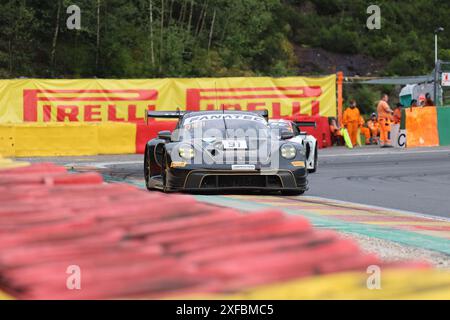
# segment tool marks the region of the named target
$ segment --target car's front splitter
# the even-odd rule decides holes
[[[202,168],[188,169],[172,168],[167,171],[166,186],[167,190],[180,191],[184,190],[201,191],[226,190],[257,190],[278,191],[282,190],[303,191],[307,190],[307,169],[303,167],[292,170],[281,169],[268,171],[261,170],[249,171],[223,170],[200,169]]]

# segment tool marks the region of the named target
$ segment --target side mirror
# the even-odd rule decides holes
[[[281,140],[286,140],[290,139],[294,137],[294,133],[289,131],[282,131],[280,135]]]
[[[171,132],[169,130],[166,130],[158,132],[158,138],[163,140],[170,141],[171,139]]]

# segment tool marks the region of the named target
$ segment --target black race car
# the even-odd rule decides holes
[[[178,118],[175,132],[160,131],[157,138],[148,141],[145,151],[144,170],[146,185],[149,190],[158,189],[166,192],[177,191],[189,192],[263,191],[280,192],[284,194],[303,194],[307,189],[307,171],[305,167],[305,150],[301,144],[287,141],[293,137],[292,133],[285,132],[281,133],[270,129],[267,122],[268,111],[245,112],[241,111],[201,111],[197,112],[163,111],[147,111],[147,118]]]

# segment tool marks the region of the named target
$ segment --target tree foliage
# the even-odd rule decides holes
[[[442,26],[447,30],[439,36],[440,53],[444,59],[450,59],[450,23],[450,3],[436,0],[395,1],[383,0],[377,1],[381,8],[382,30],[368,30],[366,26],[368,15],[365,10],[372,2],[363,0],[52,0],[5,0],[0,3],[0,78],[19,77],[92,77],[125,78],[261,75],[277,76],[295,75],[297,66],[302,63],[295,55],[295,46],[320,47],[328,51],[351,55],[363,54],[386,62],[382,73],[386,75],[411,75],[429,72],[433,69],[434,52],[433,31],[438,26]],[[66,8],[73,3],[81,8],[81,30],[69,30],[66,26]],[[62,8],[58,20],[58,5]]]

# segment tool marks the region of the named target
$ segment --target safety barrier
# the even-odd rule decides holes
[[[437,145],[444,146],[450,145],[450,107],[424,107],[406,108],[402,109],[402,119],[398,129],[394,126],[391,127],[391,139],[394,146],[399,147],[404,147],[406,143],[406,147],[439,146]]]
[[[105,154],[144,154],[145,146],[148,141],[156,137],[159,131],[167,130],[174,131],[177,121],[157,121],[153,120],[148,123],[105,122],[99,123],[50,123],[16,124],[0,125],[0,154],[17,157],[94,155]],[[315,127],[302,127],[302,131],[306,131],[317,138],[319,148],[330,146],[330,134],[326,117],[299,117],[299,121],[307,121],[316,123]]]
[[[136,133],[135,124],[127,123],[107,123],[87,123],[31,124],[0,125],[1,140],[0,141],[0,153],[6,156],[26,157],[37,156],[60,156],[83,155],[135,153],[136,149],[135,143],[136,137]]]
[[[407,132],[406,139],[406,143],[407,147],[439,146],[438,124],[436,107],[422,107],[418,108],[408,108],[405,110],[406,120],[406,128]]]
[[[243,110],[268,109],[271,117],[278,117],[300,113],[327,116],[336,116],[336,75],[332,74],[324,77],[284,77],[280,78],[260,77],[191,78],[187,79],[178,78],[140,79],[22,79],[0,80],[0,123],[41,122],[39,123],[62,122],[126,121],[135,123],[143,121],[144,111],[149,109],[160,110],[175,110],[180,107],[186,110],[211,110],[232,109]]]
[[[14,146],[15,126],[13,125],[0,125],[0,155],[7,156],[14,156],[15,152],[14,151]]]
[[[17,299],[99,299],[136,297],[147,298],[171,297],[199,293],[206,294],[231,292],[244,293],[251,288],[331,273],[354,271],[364,272],[369,265],[377,265],[383,268],[400,268],[383,262],[376,256],[362,252],[355,242],[341,238],[334,231],[314,230],[306,218],[289,216],[277,210],[269,210],[248,214],[199,202],[187,195],[168,195],[157,192],[147,192],[126,184],[104,184],[101,176],[95,173],[69,174],[64,167],[43,163],[20,168],[0,170],[0,286],[0,290]],[[71,266],[79,266],[81,274],[81,290],[69,290],[66,286],[68,274],[64,273]],[[428,268],[426,264],[413,263],[400,266],[407,269]]]
[[[24,79],[0,80],[0,153],[4,155],[19,156],[86,155],[109,153],[143,153],[147,140],[154,138],[159,130],[166,130],[174,127],[173,123],[165,122],[153,122],[151,128],[144,125],[144,113],[148,110],[175,110],[179,108],[192,111],[207,110],[248,110],[267,109],[271,117],[280,118],[300,113],[327,116],[335,116],[336,74],[323,77],[287,77],[281,78],[259,77],[192,78],[188,79],[173,78],[163,79]],[[34,146],[25,138],[31,138]],[[102,125],[109,121],[115,124]],[[36,124],[22,126],[19,124]],[[124,123],[133,124],[128,127]]]
[[[440,107],[438,108],[437,109],[438,127],[439,135],[439,141],[441,146],[446,146],[450,145],[450,107]]]

